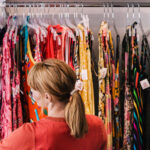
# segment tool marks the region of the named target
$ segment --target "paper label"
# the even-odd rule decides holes
[[[100,70],[101,78],[105,78],[107,73],[107,68],[103,68]]]
[[[141,86],[143,90],[149,88],[150,86],[148,79],[143,79],[145,80],[140,81]]]
[[[87,70],[85,69],[83,69],[81,73],[82,79],[83,80],[87,80],[88,78],[87,74]]]
[[[107,33],[107,40],[109,40],[109,33]]]
[[[55,31],[53,34],[54,38],[53,38],[56,42],[56,37],[57,35]]]
[[[129,29],[129,35],[131,38],[131,29]]]
[[[58,44],[60,47],[61,44],[61,40],[59,36],[58,38]]]
[[[75,89],[79,89],[77,90],[82,91],[83,87],[83,82],[81,80],[77,80],[75,85]]]
[[[91,40],[94,41],[94,37],[93,34]]]
[[[135,36],[135,29],[133,29],[133,36]]]

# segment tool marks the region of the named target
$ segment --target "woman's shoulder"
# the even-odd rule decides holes
[[[86,115],[86,118],[88,122],[93,124],[104,125],[102,119],[94,115]]]
[[[89,127],[100,132],[106,129],[105,128],[103,121],[102,120],[102,119],[94,115],[86,115],[87,122]]]

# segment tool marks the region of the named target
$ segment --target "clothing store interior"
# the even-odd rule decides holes
[[[149,67],[150,59],[150,0],[129,0],[127,1],[121,0],[48,0],[0,0],[0,141],[8,137],[16,130],[28,122],[32,123],[37,122],[48,116],[48,109],[40,107],[32,96],[31,89],[27,81],[27,77],[31,69],[34,65],[47,59],[57,59],[63,61],[73,69],[76,75],[77,80],[82,82],[82,87],[79,92],[85,107],[85,114],[90,115],[94,115],[101,119],[105,127],[107,139],[106,150],[150,150],[150,100],[148,100],[150,95],[150,65]]]

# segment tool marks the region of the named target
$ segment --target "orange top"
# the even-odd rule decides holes
[[[48,117],[36,122],[32,123],[27,123],[23,125],[23,126],[16,130],[7,138],[2,141],[0,141],[0,150],[52,150],[106,150],[107,143],[105,127],[101,119],[95,116],[91,115],[87,115],[86,118],[87,118],[88,126],[88,132],[83,138],[77,139],[71,136],[70,134],[70,130],[66,123],[64,118],[58,118]]]
[[[44,112],[42,112],[41,106],[40,108],[35,101],[31,96],[30,92],[30,88],[27,84],[27,76],[30,70],[36,62],[35,62],[33,57],[32,54],[30,47],[30,44],[29,39],[28,37],[27,46],[27,51],[26,58],[26,62],[24,68],[25,66],[25,79],[26,79],[24,83],[24,91],[26,100],[28,100],[28,104],[29,116],[30,122],[37,121],[42,118],[46,116],[47,113],[46,112],[45,114],[43,113],[47,111],[46,108]]]

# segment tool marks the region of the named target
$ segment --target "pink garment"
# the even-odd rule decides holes
[[[13,73],[12,83],[12,87],[13,91],[12,89],[13,103],[13,130],[14,130],[19,127],[23,124],[22,107],[20,97],[20,75],[19,66],[16,66],[21,62],[18,62],[19,58],[18,59],[19,55],[16,53],[18,53],[19,47],[19,38],[17,35],[16,39],[16,43],[13,42],[12,44],[13,48],[12,57],[13,61],[12,62],[13,66],[12,64],[13,71],[12,69]],[[14,39],[14,36],[12,36],[12,39]],[[17,56],[17,58],[14,57]]]
[[[34,61],[37,62],[41,62],[41,58],[40,45],[40,34],[39,29],[36,33],[36,41],[35,54]]]
[[[1,112],[1,117],[0,119],[2,128],[1,135],[2,138],[7,138],[5,137],[9,136],[12,131],[12,116],[11,99],[11,94],[10,77],[11,63],[10,46],[10,41],[8,41],[8,37],[9,37],[8,33],[6,33],[3,40],[3,52],[2,69],[2,103]]]

